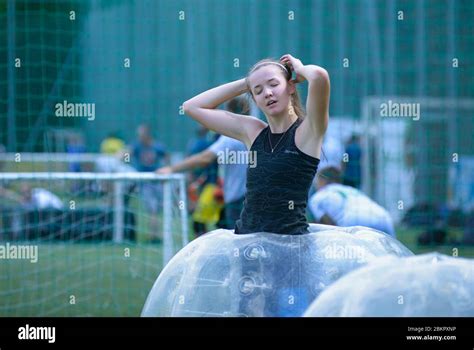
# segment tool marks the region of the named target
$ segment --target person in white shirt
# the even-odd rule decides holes
[[[225,224],[221,227],[229,229],[233,228],[235,221],[239,219],[242,210],[245,192],[246,192],[247,168],[248,164],[253,165],[252,162],[256,160],[249,156],[249,153],[245,144],[238,140],[222,135],[211,146],[199,153],[193,155],[176,164],[157,169],[155,173],[162,174],[169,174],[177,172],[187,171],[201,167],[205,167],[217,160],[219,165],[223,168],[223,186],[225,209]],[[243,97],[238,97],[233,99],[226,105],[226,109],[234,113],[246,114],[249,108],[248,102]]]
[[[338,169],[342,170],[343,161],[344,153],[344,147],[341,141],[337,138],[328,134],[326,134],[324,138],[323,143],[321,150],[321,158],[317,169],[323,169],[327,167],[334,167]],[[315,189],[313,185],[310,189],[308,194],[309,198],[315,193]],[[317,182],[318,172],[317,172],[312,182]]]
[[[63,209],[64,205],[60,198],[52,192],[47,190],[43,188],[32,188],[29,184],[24,183],[21,187],[21,200],[24,205],[36,209],[56,209],[58,210]]]
[[[382,207],[371,199],[361,191],[352,187],[341,184],[341,172],[336,167],[327,167],[321,170],[317,176],[316,185],[317,191],[309,200],[309,208],[311,213],[317,222],[324,224],[339,226],[364,226],[382,231],[394,237],[395,233],[393,222],[388,212]]]
[[[239,218],[243,203],[245,193],[246,175],[248,159],[246,146],[239,141],[223,135],[207,149],[180,162],[171,166],[160,168],[156,171],[159,174],[167,174],[195,169],[199,167],[205,167],[212,163],[217,159],[219,164],[224,167],[223,189],[224,195],[226,224],[225,228],[231,228],[235,221]]]
[[[344,146],[341,141],[337,138],[329,135],[325,135],[322,147],[322,153],[321,160],[319,165],[319,169],[323,169],[327,167],[335,167],[341,170],[341,165],[342,163],[345,150],[344,151]]]

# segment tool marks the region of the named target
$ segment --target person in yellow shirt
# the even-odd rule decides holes
[[[121,151],[125,148],[125,144],[123,140],[116,134],[118,133],[110,133],[101,143],[100,148],[100,152],[104,154],[108,154],[112,155],[116,154],[120,151]]]

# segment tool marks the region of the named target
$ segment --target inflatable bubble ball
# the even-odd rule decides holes
[[[232,230],[219,229],[208,233],[194,240],[175,255],[164,268],[150,291],[142,312],[142,316],[159,316],[198,317],[202,316],[259,317],[272,317],[301,316],[313,300],[326,288],[345,274],[364,265],[377,257],[389,255],[399,257],[413,254],[397,240],[382,232],[363,227],[340,227],[310,224],[310,233],[299,235],[287,235],[268,233],[257,233],[241,235],[234,234]]]
[[[474,317],[474,259],[455,258],[435,253],[431,253],[409,257],[399,258],[393,256],[381,258],[361,268],[346,275],[324,290],[308,309],[304,316],[342,316],[359,317],[363,316],[378,317],[449,317],[453,316]]]

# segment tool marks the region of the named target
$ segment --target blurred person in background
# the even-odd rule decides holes
[[[75,133],[71,133],[67,138],[66,152],[71,155],[80,154],[86,152],[86,147],[82,135]],[[71,192],[77,195],[87,192],[93,191],[93,189],[88,187],[82,180],[71,181]],[[79,172],[84,171],[83,166],[79,161],[68,162],[68,172]]]
[[[154,139],[149,126],[145,124],[140,124],[137,129],[137,140],[131,145],[130,154],[133,166],[140,172],[152,172],[157,168],[169,163],[169,156],[164,145]]]
[[[126,145],[122,138],[120,137],[118,132],[112,132],[101,142],[100,149],[101,155],[97,159],[95,163],[96,171],[101,172],[132,172],[137,171],[124,160],[128,159],[125,157],[128,150],[127,151]]]
[[[100,147],[100,151],[102,154],[115,155],[125,149],[125,143],[121,137],[120,137],[118,132],[112,132],[107,135],[107,136],[101,143]]]
[[[169,157],[165,148],[162,144],[154,139],[149,126],[145,124],[140,124],[137,129],[137,140],[130,146],[130,157],[133,167],[139,172],[152,172],[157,168],[169,163]],[[163,203],[163,193],[162,184],[157,182],[142,181],[140,187],[139,192],[147,211],[150,215],[150,236],[152,242],[160,243],[162,239],[160,231],[160,226],[159,214],[162,213]]]
[[[44,217],[42,210],[54,209],[55,210],[60,210],[64,209],[64,204],[60,198],[51,191],[38,187],[33,187],[31,183],[21,182],[20,187],[16,189],[10,189],[0,186],[0,235],[4,239],[25,239],[21,232],[27,232],[33,230],[30,221],[31,215],[23,215],[34,212],[39,218]],[[8,219],[4,221],[3,214],[7,214]],[[5,229],[9,231],[4,237]]]
[[[66,152],[69,154],[76,154],[85,153],[86,151],[86,147],[84,143],[83,137],[79,134],[70,134],[68,137],[68,142],[66,146]],[[72,172],[81,172],[82,170],[81,163],[79,162],[70,162],[69,165],[69,171]]]
[[[193,225],[193,229],[196,237],[205,233],[213,225],[219,222],[223,211],[223,204],[222,181],[219,177],[217,160],[214,160],[197,168],[194,173],[190,174],[189,178],[190,182],[188,188],[188,195],[190,207],[190,213],[192,213]],[[190,152],[200,152],[214,143],[218,139],[220,135],[213,133],[209,133],[207,128],[204,128],[208,137],[204,142],[199,142]]]
[[[328,167],[334,167],[338,169],[342,169],[343,165],[344,149],[343,143],[337,138],[328,134],[324,136],[323,144],[321,148],[321,159],[318,168],[321,169]],[[308,200],[317,190],[316,186],[311,186],[308,192]],[[307,216],[311,217],[311,212],[307,206],[306,211]],[[317,172],[313,179],[312,183],[316,183],[318,175]]]
[[[328,167],[333,167],[341,169],[344,153],[344,146],[342,142],[337,138],[333,136],[326,134],[323,141],[322,149],[321,156],[322,154],[321,161],[319,167],[320,169]]]
[[[21,188],[21,202],[23,206],[29,209],[63,209],[64,205],[60,198],[52,192],[43,188],[36,187],[32,187],[31,185],[26,183],[22,183]]]
[[[189,156],[199,153],[204,150],[208,148],[213,142],[208,129],[200,125],[196,130],[196,136],[189,141],[186,147],[186,155]],[[200,173],[204,169],[194,169],[191,173]],[[197,177],[200,175],[196,176]]]
[[[7,200],[10,200],[18,202],[20,201],[20,197],[13,191],[7,188],[8,186],[8,181],[4,180],[0,181],[0,211],[4,208],[8,208],[9,204],[8,206]],[[2,155],[6,153],[6,149],[4,145],[0,143],[0,155]],[[0,160],[0,172],[3,172],[6,162],[2,160]]]
[[[0,186],[0,199],[10,200],[19,204],[26,209],[63,209],[64,205],[61,199],[57,195],[50,191],[39,187],[33,187],[30,183],[22,182],[18,191]]]
[[[190,213],[194,212],[197,202],[205,184],[213,180],[216,181],[215,177],[217,173],[217,163],[211,161],[211,163],[193,168],[191,172],[188,173],[188,200],[189,198],[188,209]],[[186,149],[186,156],[188,157],[200,153],[209,147],[214,141],[210,134],[208,129],[200,125],[196,131],[196,136],[188,142]]]
[[[137,171],[130,165],[130,157],[126,158],[127,147],[124,141],[117,130],[109,133],[102,141],[100,145],[100,154],[95,161],[95,171],[103,173],[112,173],[135,172]],[[97,181],[97,192],[98,192],[107,196],[108,205],[112,206],[114,202],[114,183],[111,181],[104,180],[102,181]],[[131,196],[136,187],[136,183],[131,181],[129,182],[124,182],[123,192],[124,194],[124,204],[127,211]],[[128,164],[126,161],[128,158]]]
[[[361,191],[352,187],[341,184],[341,173],[339,169],[335,167],[326,167],[318,172],[316,183],[317,191],[310,199],[308,205],[311,213],[318,223],[345,227],[348,226],[365,226],[382,231],[394,237],[395,233],[393,222],[388,212],[382,207],[371,199]]]
[[[343,180],[344,185],[351,186],[355,188],[360,188],[361,182],[361,164],[362,152],[360,144],[360,138],[358,134],[353,134],[349,140],[346,146],[345,151],[348,157],[348,161],[342,163],[342,170],[344,175]]]
[[[186,171],[207,166],[215,162],[219,159],[219,165],[224,173],[223,182],[224,207],[222,211],[225,220],[220,220],[217,224],[218,228],[232,229],[239,217],[242,210],[245,193],[246,176],[248,162],[240,162],[232,161],[231,157],[235,157],[239,154],[247,154],[247,148],[242,142],[226,136],[222,136],[206,149],[192,156],[185,159],[181,162],[168,167],[158,169],[156,173],[163,174],[167,174],[175,172]],[[239,114],[247,114],[249,111],[249,103],[244,97],[237,97],[226,103],[226,110]]]

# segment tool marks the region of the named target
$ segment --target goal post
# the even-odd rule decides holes
[[[161,198],[150,198],[156,202],[162,200],[161,213],[151,213],[151,215],[160,215],[162,219],[163,257],[163,264],[170,260],[176,250],[188,243],[187,200],[185,178],[183,174],[160,175],[151,173],[85,173],[63,172],[36,172],[32,173],[0,173],[0,185],[10,185],[20,182],[31,182],[32,186],[41,184],[52,192],[59,192],[59,197],[66,211],[74,211],[81,207],[79,197],[83,197],[87,193],[96,193],[96,199],[91,202],[97,204],[104,196],[102,186],[104,182],[110,182],[114,185],[107,187],[112,189],[113,221],[112,239],[114,243],[122,243],[124,239],[126,210],[125,205],[126,197],[140,197],[140,195],[150,195],[150,193],[141,193],[138,189],[134,194],[126,193],[125,187],[130,187],[132,183],[141,184],[157,184],[163,188],[156,193],[161,193]],[[82,182],[83,186],[79,193],[74,194],[64,187],[67,182]],[[36,203],[38,209],[47,209],[53,205]],[[148,187],[143,190],[153,189],[153,187]],[[36,204],[30,202],[30,207]]]
[[[471,210],[472,200],[465,200],[465,190],[471,185],[459,186],[459,178],[466,178],[466,174],[460,174],[461,169],[470,169],[474,153],[472,138],[474,131],[474,99],[460,98],[411,97],[403,96],[372,96],[364,99],[361,112],[362,133],[361,137],[363,152],[362,165],[362,189],[390,212],[395,221],[399,222],[408,209],[416,205],[447,205],[466,211]],[[452,176],[455,172],[459,175]]]
[[[131,173],[9,172],[0,175],[0,315],[12,316],[139,316],[148,292],[162,269],[177,251],[188,243],[188,225],[187,198],[184,174],[159,175],[152,173]]]

